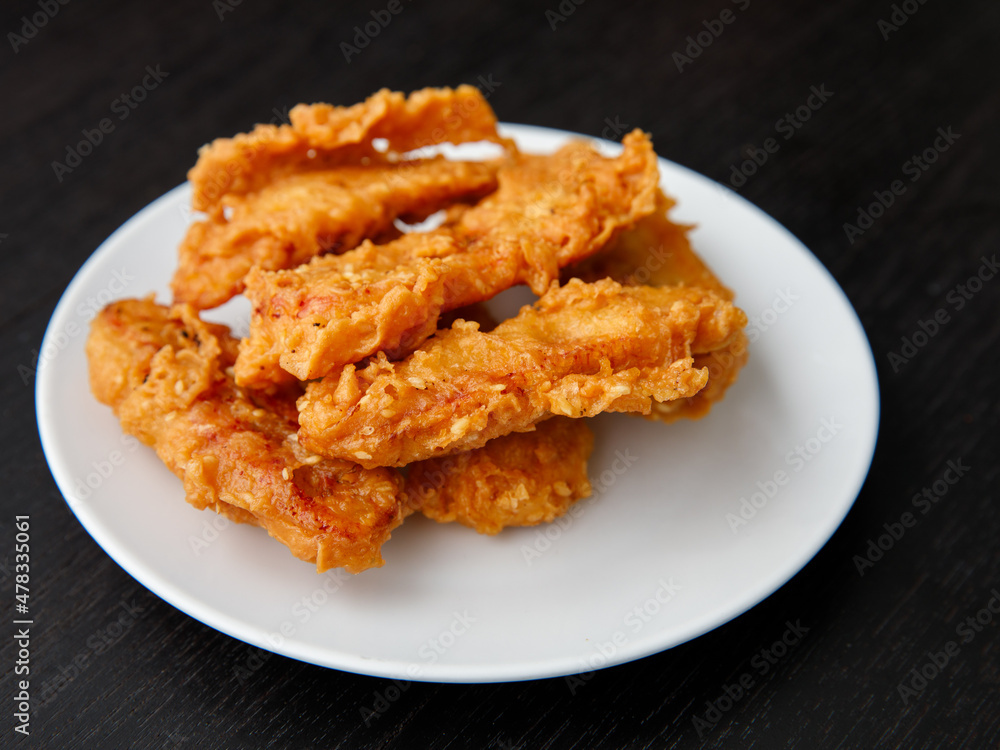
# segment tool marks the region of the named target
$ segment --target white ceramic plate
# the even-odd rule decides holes
[[[155,293],[166,302],[179,242],[190,219],[188,185],[174,189],[138,213],[97,249],[67,289],[48,326],[38,370],[36,404],[42,444],[57,484],[81,523],[112,558],[155,594],[202,622],[247,643],[317,665],[384,677],[453,682],[509,681],[580,673],[659,652],[710,631],[765,599],[806,564],[839,526],[858,494],[873,455],[879,410],[876,374],[866,337],[846,297],[813,255],[784,228],[733,192],[678,165],[661,160],[662,184],[679,201],[673,219],[699,225],[692,237],[696,249],[738,294],[737,301],[751,317],[751,360],[726,398],[702,421],[664,425],[620,414],[594,419],[597,440],[590,473],[598,493],[557,523],[484,538],[463,527],[411,517],[384,547],[385,566],[353,577],[337,570],[319,576],[258,528],[238,526],[186,505],[181,484],[147,448],[122,435],[117,419],[89,393],[84,347],[87,326],[97,307],[114,298]],[[571,134],[531,127],[506,126],[525,151],[551,152]],[[241,297],[212,315],[245,333],[247,314]]]

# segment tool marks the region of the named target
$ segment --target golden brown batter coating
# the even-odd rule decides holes
[[[586,471],[591,439],[587,421],[556,417],[539,424],[534,432],[516,433],[492,440],[481,448],[452,456],[411,463],[406,486],[407,502],[438,522],[457,521],[484,533],[493,534],[506,527],[551,520],[564,514],[573,502],[589,494]],[[564,279],[576,277],[590,281],[610,277],[625,285],[698,286],[729,300],[734,296],[694,252],[687,235],[690,228],[671,222],[667,215],[674,202],[661,193],[657,197],[657,211],[620,233],[599,253],[563,270]],[[741,330],[730,344],[713,352],[694,356],[694,367],[708,369],[708,384],[693,396],[663,403],[654,402],[647,418],[671,421],[681,417],[695,419],[704,416],[734,382],[747,359],[747,336]],[[480,328],[492,330],[494,323]]]
[[[393,470],[366,470],[354,463],[321,458],[298,446],[295,434],[297,426],[294,399],[302,390],[297,386],[267,395],[248,392],[236,386],[230,374],[237,344],[225,327],[201,322],[192,308],[182,305],[167,309],[148,299],[113,302],[94,319],[87,345],[92,390],[99,400],[113,407],[125,431],[153,447],[169,469],[182,479],[188,502],[200,509],[211,508],[237,521],[260,525],[302,559],[316,564],[318,571],[343,566],[353,573],[382,564],[380,548],[401,520],[401,477]]]
[[[577,277],[589,282],[609,277],[625,285],[641,285],[662,286],[681,285],[706,289],[729,301],[735,297],[694,251],[688,237],[691,227],[673,223],[666,215],[675,202],[661,192],[657,195],[657,210],[617,236],[597,254],[563,270],[563,279]],[[714,404],[723,399],[727,390],[737,379],[748,358],[748,341],[744,332],[740,332],[728,345],[711,353],[695,355],[694,367],[707,369],[709,376],[708,385],[692,397],[664,403],[655,403],[647,418],[668,422],[681,418],[697,419],[706,415]]]
[[[323,171],[311,171],[283,176],[255,191],[222,199],[227,210],[191,225],[179,250],[179,266],[171,284],[176,302],[187,302],[199,309],[215,308],[243,290],[243,279],[254,265],[266,270],[289,269],[325,252],[343,252],[390,229],[395,219],[421,220],[456,200],[475,200],[495,189],[497,162],[467,162],[430,159],[396,164],[351,165]]]
[[[381,353],[360,371],[350,364],[338,374],[310,384],[299,404],[300,443],[320,454],[357,461],[365,466],[393,466],[480,447],[493,438],[527,429],[551,414],[585,418],[607,410],[649,413],[653,401],[664,402],[693,395],[706,385],[708,372],[692,368],[692,356],[728,346],[747,321],[744,313],[723,298],[693,287],[624,287],[608,278],[589,285],[575,279],[560,287],[554,286],[541,299],[486,334],[474,323],[458,322],[400,362],[391,363]]]
[[[605,411],[629,411],[665,421],[703,416],[723,395],[746,361],[745,318],[728,290],[691,249],[686,230],[666,217],[672,201],[659,193],[656,154],[640,130],[625,136],[623,156],[608,160],[581,141],[548,156],[525,156],[496,134],[496,118],[478,90],[467,86],[402,94],[382,90],[353,108],[303,104],[290,111],[291,125],[267,126],[204,146],[191,173],[194,208],[208,214],[187,232],[173,288],[180,305],[166,309],[149,299],[115,302],[95,318],[87,345],[93,392],[182,479],[189,503],[262,527],[320,570],[341,565],[354,572],[382,564],[380,546],[406,513],[419,509],[437,521],[457,521],[485,534],[553,520],[591,491],[585,468],[594,440],[584,418]],[[480,140],[504,144],[509,156],[502,166],[401,156],[423,146]],[[214,307],[245,289],[254,308],[250,339],[240,345],[225,327],[201,322],[194,308]],[[497,327],[477,304],[515,284],[528,284],[543,299]],[[435,231],[398,235],[393,220],[418,221],[444,207],[447,221]],[[409,463],[407,484],[393,468]]]
[[[417,462],[410,465],[405,488],[406,503],[439,522],[457,521],[484,534],[495,534],[509,526],[530,526],[551,521],[563,515],[574,502],[591,494],[591,486],[587,476],[587,462],[593,446],[593,435],[585,420],[554,417],[538,424],[533,432],[515,433],[492,440],[480,448],[450,456]]]
[[[397,155],[431,145],[485,141],[508,144],[496,132],[496,117],[479,90],[463,84],[455,89],[426,88],[409,95],[382,89],[363,102],[349,107],[336,107],[328,104],[298,105],[289,112],[290,124],[257,126],[249,133],[218,139],[200,149],[198,161],[187,175],[194,189],[192,207],[213,216],[223,211],[222,197],[253,192],[283,176],[304,171],[326,169],[347,164],[390,163]],[[385,139],[387,148],[384,152],[376,148],[375,139]]]
[[[289,380],[289,373],[300,380],[315,379],[381,351],[391,358],[402,356],[435,332],[440,313],[489,298],[515,284],[527,283],[540,295],[564,266],[598,251],[616,231],[653,211],[658,177],[657,162],[647,135],[637,130],[624,138],[624,154],[614,159],[604,158],[585,142],[572,143],[550,156],[520,156],[499,171],[498,189],[451,224],[431,232],[409,235],[398,242],[375,247],[367,243],[342,255],[322,257],[296,269],[271,273],[254,270],[246,278],[246,294],[253,306],[249,338],[242,343],[236,369],[237,381],[252,388]]]

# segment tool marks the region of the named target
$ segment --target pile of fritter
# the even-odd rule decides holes
[[[637,130],[624,137],[621,155],[608,159],[581,139],[547,155],[526,155],[498,134],[495,115],[477,89],[466,86],[401,94],[383,90],[355,106],[298,105],[286,125],[268,125],[204,146],[190,175],[194,209],[202,214],[181,243],[170,308],[149,298],[114,301],[95,318],[87,344],[92,391],[119,416],[123,429],[149,445],[181,480],[189,503],[262,528],[320,571],[341,566],[354,573],[382,565],[381,546],[409,513],[420,512],[440,522],[457,521],[484,534],[551,521],[592,491],[586,470],[594,439],[585,419],[603,412],[629,412],[666,422],[703,416],[735,380],[746,359],[745,314],[732,304],[733,295],[691,250],[686,228],[666,218],[672,203],[660,190],[657,160],[647,135]],[[226,327],[201,321],[198,313],[243,293],[253,305],[249,336],[239,341]],[[524,284],[539,297],[512,318],[497,323],[480,304],[512,286]],[[496,143],[500,157],[466,162],[427,154],[433,147],[484,141]],[[436,217],[436,228],[416,232],[412,224]]]

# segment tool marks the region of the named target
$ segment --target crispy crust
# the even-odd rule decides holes
[[[604,411],[650,412],[652,401],[664,402],[693,395],[706,385],[708,372],[694,369],[692,356],[726,347],[746,324],[746,316],[727,301],[696,288],[623,287],[608,278],[589,285],[574,279],[561,288],[555,286],[534,304],[485,334],[474,323],[458,322],[401,362],[391,363],[381,353],[361,371],[349,364],[340,374],[310,384],[299,402],[299,441],[315,453],[358,461],[365,466],[394,466],[480,447],[493,438],[528,429],[552,413],[585,418]]]
[[[692,227],[674,223],[668,217],[668,211],[676,204],[661,192],[657,197],[657,210],[620,234],[598,253],[563,270],[563,279],[578,278],[591,282],[603,278],[611,278],[625,285],[641,285],[664,286],[679,285],[706,289],[727,300],[734,300],[734,295],[693,250],[688,235]],[[741,330],[728,345],[712,352],[695,356],[694,367],[707,369],[709,376],[708,384],[694,396],[665,403],[655,403],[647,418],[668,422],[681,418],[698,419],[706,415],[714,404],[721,400],[748,360],[748,339]]]
[[[296,423],[295,396],[302,391],[297,387],[269,394],[251,394],[236,386],[227,371],[234,359],[235,342],[225,327],[203,323],[189,306],[162,307],[150,299],[113,302],[94,319],[87,344],[91,386],[96,397],[113,408],[126,432],[153,446],[161,459],[183,482],[188,502],[200,509],[210,508],[238,522],[260,525],[302,559],[316,564],[318,571],[343,566],[353,573],[382,564],[380,548],[401,520],[401,477],[392,470],[365,470],[351,462],[323,459],[301,448],[295,439]]]
[[[171,284],[176,302],[186,302],[201,310],[218,306],[243,290],[243,279],[254,265],[270,271],[295,267],[325,252],[342,252],[391,228],[396,217],[419,221],[456,200],[475,200],[495,189],[498,162],[466,162],[430,159],[396,164],[351,165],[329,170],[305,172],[283,176],[255,191],[223,199],[227,210],[191,225],[180,247],[178,269]]]
[[[625,137],[623,156],[606,160],[581,141],[549,156],[525,156],[496,134],[496,119],[478,90],[466,87],[401,94],[383,90],[354,107],[297,106],[288,125],[266,125],[204,147],[191,173],[195,209],[208,213],[186,236],[173,286],[176,298],[199,308],[216,306],[243,290],[245,277],[254,309],[250,339],[240,347],[225,327],[204,323],[188,304],[165,309],[149,299],[113,303],[95,319],[87,345],[93,392],[183,480],[189,503],[263,528],[321,571],[339,565],[354,572],[382,564],[380,547],[404,515],[417,509],[440,522],[456,521],[483,533],[551,521],[591,491],[585,468],[594,440],[584,418],[605,411],[628,411],[664,421],[702,416],[722,397],[746,361],[745,315],[731,304],[733,295],[692,250],[684,228],[666,218],[673,203],[658,190],[656,159],[647,137],[638,130]],[[410,158],[423,146],[480,140],[502,143],[509,153],[496,192],[471,208],[453,202],[477,200],[497,188],[497,164]],[[495,325],[475,304],[522,282],[544,297],[487,334],[473,320]],[[393,219],[418,220],[446,206],[449,220],[435,231],[398,236]],[[406,478],[389,468],[410,462]],[[327,376],[307,386],[295,380]]]
[[[573,502],[589,494],[586,471],[591,435],[586,421],[556,417],[539,424],[535,432],[516,433],[492,440],[481,448],[452,456],[411,464],[406,485],[406,505],[417,508],[438,522],[456,521],[490,535],[506,527],[551,520],[564,514]],[[689,227],[673,223],[666,214],[675,203],[661,193],[657,197],[657,211],[619,234],[601,252],[563,270],[564,279],[578,277],[592,282],[609,276],[625,285],[681,285],[702,287],[727,300],[734,296],[694,252],[688,239]],[[694,367],[708,370],[708,384],[694,396],[662,403],[654,402],[647,418],[668,422],[680,418],[699,419],[708,413],[736,380],[747,359],[747,338],[742,329],[727,347],[694,356]]]
[[[593,434],[584,420],[556,417],[539,423],[533,432],[516,433],[492,440],[480,448],[451,456],[416,462],[410,465],[405,487],[406,505],[439,522],[458,522],[483,534],[495,534],[508,526],[530,526],[548,522],[563,515],[573,503],[591,494],[591,486],[587,476],[587,461],[593,448]]]
[[[623,155],[607,160],[584,142],[572,143],[551,156],[522,156],[500,170],[498,190],[464,213],[451,225],[378,247],[367,243],[344,255],[318,258],[299,269],[270,273],[255,269],[246,277],[246,293],[253,306],[249,338],[242,343],[236,369],[237,382],[250,387],[320,377],[380,351],[393,358],[405,355],[433,333],[440,313],[486,299],[515,284],[527,283],[539,294],[558,276],[559,268],[596,252],[615,232],[654,210],[658,175],[656,159],[647,136],[637,130],[625,137]]]
[[[194,189],[192,204],[194,209],[212,215],[223,211],[222,197],[250,193],[287,174],[368,162],[388,162],[398,154],[437,144],[489,141],[511,145],[497,135],[495,115],[478,89],[464,84],[454,89],[424,89],[407,96],[383,88],[363,102],[349,107],[336,107],[328,104],[298,105],[289,112],[290,124],[256,126],[251,132],[216,140],[199,150],[199,159],[187,175]],[[376,138],[388,141],[388,152],[379,151],[373,142]]]

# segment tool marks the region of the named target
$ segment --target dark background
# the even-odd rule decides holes
[[[1000,583],[997,490],[1000,277],[987,281],[959,312],[948,297],[1000,249],[998,151],[1000,4],[990,1],[901,3],[914,13],[893,31],[890,1],[844,0],[564,3],[402,2],[402,12],[348,63],[339,45],[388,3],[69,2],[22,44],[23,17],[45,12],[37,1],[3,3],[0,50],[0,206],[0,435],[0,579],[5,623],[13,619],[14,514],[32,514],[32,685],[74,675],[51,699],[33,708],[30,740],[13,733],[13,639],[3,634],[0,745],[50,747],[512,748],[769,747],[996,747],[1000,738],[1000,656],[995,618],[924,687],[903,699],[898,685],[955,637],[964,619],[986,608]],[[392,683],[269,656],[204,626],[149,594],[105,555],[71,514],[48,473],[34,422],[32,362],[51,312],[71,277],[102,240],[148,202],[183,181],[201,143],[271,119],[297,102],[355,103],[382,86],[400,90],[486,81],[495,88],[489,99],[501,119],[599,135],[613,122],[649,130],[661,155],[721,181],[770,136],[782,145],[739,191],[801,238],[843,286],[867,330],[879,369],[882,405],[880,438],[870,475],[852,512],[827,546],[792,581],[751,611],[697,640],[638,662],[598,672],[581,687],[560,679],[497,685],[412,684],[368,727],[360,716]],[[143,77],[148,64],[169,74],[76,169],[58,179],[51,165]],[[928,514],[861,576],[855,559],[912,505],[912,497],[941,478],[950,460],[971,467]],[[853,244],[843,228],[897,179],[907,188]],[[132,603],[141,610],[123,633],[73,675],[73,660]],[[763,676],[754,661],[787,627],[799,620],[809,633]],[[786,142],[776,121],[806,102],[813,85],[833,94]],[[950,320],[902,366],[888,357],[942,309]],[[736,19],[689,64],[674,58],[727,7]],[[904,163],[934,145],[940,127],[960,136],[912,183]],[[755,684],[717,717],[705,705],[749,673]],[[694,726],[709,713],[715,726]]]

